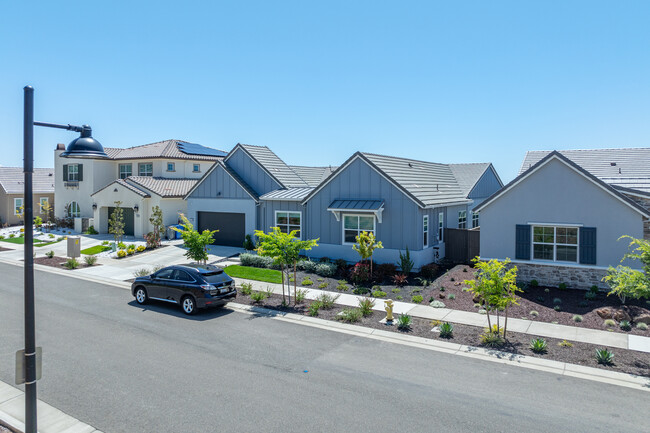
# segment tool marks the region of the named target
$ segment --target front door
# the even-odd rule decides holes
[[[125,224],[124,229],[124,236],[134,236],[134,210],[131,208],[122,207],[124,223]],[[108,211],[107,226],[106,230],[108,231],[110,227],[110,219],[116,207],[108,207]]]

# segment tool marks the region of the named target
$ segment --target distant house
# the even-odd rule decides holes
[[[519,270],[521,280],[536,280],[541,284],[556,285],[563,282],[572,287],[587,288],[593,285],[603,286],[602,279],[608,266],[617,266],[628,249],[628,240],[617,241],[621,235],[650,239],[650,149],[619,149],[528,152],[523,162],[519,176],[476,208],[481,217],[480,244],[482,258],[513,259]]]
[[[152,230],[149,220],[152,208],[157,205],[163,210],[164,224],[169,226],[178,222],[178,213],[186,211],[187,205],[183,198],[209,168],[225,156],[226,152],[178,140],[166,140],[160,142],[128,148],[104,148],[109,159],[77,159],[59,157],[65,146],[59,145],[55,152],[55,191],[56,197],[55,214],[57,218],[76,218],[94,226],[100,233],[108,233],[108,220],[118,200],[124,209],[125,235],[140,237]]]
[[[22,168],[8,167],[0,167],[0,223],[11,225],[23,224],[24,221],[21,215],[25,204],[24,193],[24,174]],[[46,216],[43,207],[48,202],[50,206],[54,206],[54,169],[48,168],[35,168],[33,175],[33,213],[34,217],[41,217],[45,222]]]
[[[474,207],[501,187],[502,183],[491,164],[442,164],[357,152],[339,167],[317,167],[289,166],[267,147],[239,144],[221,161],[217,162],[187,194],[188,214],[200,229],[220,229],[215,236],[216,243],[241,247],[245,234],[253,234],[255,229],[267,231],[276,226],[285,231],[297,230],[301,238],[320,238],[319,246],[308,253],[315,257],[342,258],[352,262],[359,259],[352,247],[360,231],[374,232],[385,248],[375,252],[377,262],[396,262],[400,252],[409,248],[416,268],[444,257],[444,228],[469,228],[479,225],[478,216],[472,212]]]

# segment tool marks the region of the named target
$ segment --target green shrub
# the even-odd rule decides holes
[[[118,258],[122,258],[126,257],[127,253],[125,250],[122,249],[117,251],[117,256]]]
[[[15,236],[15,234],[14,233],[10,233],[9,236],[9,238],[14,238]]]
[[[427,287],[429,286],[431,282],[425,278],[420,277],[416,277],[416,281],[417,279],[423,287]]]
[[[643,322],[640,322],[636,324],[636,328],[640,330],[648,330],[648,326],[647,324]]]
[[[602,349],[596,349],[596,361],[600,364],[608,366],[608,365],[612,365],[614,360],[614,353],[613,353],[608,350],[604,348]]]
[[[104,246],[108,246],[110,242],[107,240],[103,240],[105,241],[102,241],[101,245]],[[49,236],[53,237],[55,236],[51,235]]]
[[[410,315],[406,314],[403,314],[397,317],[397,328],[401,330],[410,330],[412,322],[412,319]]]
[[[49,236],[48,237],[51,239],[55,238],[55,235],[51,233],[47,235]]]
[[[95,229],[93,225],[89,226],[86,232],[86,234],[91,235],[95,235],[99,234]]]
[[[141,252],[145,251],[146,247],[142,245],[138,245],[140,246],[137,246],[136,250],[138,251],[136,252]]]
[[[370,289],[362,287],[358,287],[353,289],[353,293],[356,295],[364,295],[370,293]]]
[[[550,291],[550,289],[546,288],[544,290],[545,293],[549,293]]]
[[[266,292],[258,291],[254,291],[250,293],[250,297],[253,302],[258,303],[260,303],[268,297],[268,295]]]
[[[241,284],[241,286],[240,291],[242,295],[250,295],[252,292],[252,287],[253,287],[252,283],[246,282],[245,282]]]
[[[326,282],[323,282],[319,283],[318,287],[319,289],[323,289],[327,288],[329,284]]]
[[[396,295],[396,300],[401,300],[399,301],[403,300],[403,296],[399,295],[397,297]]]
[[[560,298],[554,298],[553,300],[553,304],[560,305],[558,304],[562,304],[562,299]]]
[[[620,329],[626,331],[630,331],[632,328],[632,326],[630,322],[626,320],[622,320],[619,325]]]
[[[561,290],[566,290],[567,288],[567,284],[563,282],[559,284],[558,287]]]
[[[530,281],[529,285],[532,287],[537,287],[539,284],[537,280],[535,279],[534,279]]]
[[[79,264],[79,263],[75,258],[71,258],[66,261],[65,266],[68,269],[74,269],[78,268]]]
[[[414,303],[419,304],[423,302],[423,300],[424,300],[422,295],[415,295],[414,297],[413,295],[411,301]]]
[[[578,303],[578,306],[583,308],[588,306],[589,304],[588,302],[583,300]]]
[[[534,317],[538,317],[539,316],[539,312],[534,310],[533,310],[529,312],[529,316],[530,315]]]
[[[450,322],[446,322],[439,325],[440,335],[441,339],[442,338],[450,339],[453,338],[453,326]]]
[[[597,298],[597,293],[591,292],[593,291],[588,291],[590,292],[586,292],[584,296],[584,299],[589,301],[594,300]]]
[[[120,241],[117,245],[118,249],[123,250],[125,250],[127,248],[125,243],[121,242]]]
[[[323,277],[329,277],[333,276],[336,272],[338,267],[334,264],[330,263],[320,263],[315,265],[314,272],[318,275],[319,275]]]
[[[546,341],[542,338],[536,338],[532,340],[531,341],[529,348],[535,353],[542,354],[546,353],[548,350],[548,345]]]
[[[433,300],[435,301],[430,302],[430,306],[434,308],[445,308],[445,304],[442,302],[438,300]]]
[[[376,290],[372,292],[372,296],[376,298],[385,298],[387,295],[387,293],[381,290]]]
[[[562,347],[569,348],[573,347],[573,343],[570,342],[566,340],[562,340],[562,341],[558,343],[558,346]]]
[[[474,307],[477,308],[481,308],[482,305],[479,303],[474,303]]]
[[[295,295],[295,299],[296,303],[302,303],[305,299],[308,291],[305,289],[297,289]]]
[[[5,239],[5,236],[4,235],[0,235],[0,240],[3,239]]]
[[[546,299],[542,296],[538,296],[536,299],[538,302],[543,303],[545,300]]]
[[[338,284],[336,288],[337,290],[342,292],[344,291],[348,291],[350,287],[345,284]]]
[[[369,316],[371,315],[373,311],[373,307],[375,306],[375,302],[373,299],[369,298],[363,298],[358,300],[359,305],[359,309],[361,313],[364,317]]]
[[[318,313],[322,305],[319,301],[314,301],[316,302],[313,302],[309,305],[308,310],[309,315],[313,317],[318,316]]]
[[[301,285],[304,286],[309,286],[313,285],[313,281],[308,278],[306,278],[302,280]]]
[[[616,322],[612,319],[607,319],[602,323],[607,327],[612,327],[616,326]]]
[[[480,336],[480,340],[482,345],[493,348],[501,347],[505,342],[502,336],[502,332],[500,330],[496,329],[496,325],[494,325],[494,329],[485,329],[483,333]]]
[[[84,260],[86,264],[86,265],[91,266],[95,265],[97,261],[97,257],[94,255],[87,255],[89,256],[84,256]]]
[[[57,238],[57,242],[58,242],[62,241],[66,238],[62,236]]]
[[[360,310],[355,308],[348,308],[341,311],[336,317],[336,319],[342,321],[350,323],[354,323],[360,321],[362,317],[362,314]]]
[[[149,269],[149,268],[144,267],[142,268],[137,269],[132,273],[135,278],[147,276],[151,274],[152,273]]]
[[[399,252],[399,259],[398,264],[403,274],[408,276],[412,269],[414,265],[413,261],[410,257],[410,252],[408,247],[406,247],[405,253]]]
[[[260,256],[256,254],[246,253],[242,253],[239,257],[242,266],[247,266],[261,268],[269,268],[273,267],[273,259],[270,257]]]
[[[322,293],[317,297],[317,301],[321,304],[320,308],[325,309],[332,309],[334,306],[336,301],[339,297],[339,295],[331,295],[326,293]]]
[[[274,292],[272,288],[267,286],[267,289],[265,291],[266,297],[269,298],[273,296]]]
[[[597,285],[592,285],[589,290],[592,293],[597,294],[599,293],[599,289]]]
[[[447,295],[447,299],[450,300],[454,300],[456,297],[456,295],[452,293],[451,293]]]
[[[580,315],[574,315],[572,318],[573,321],[577,323],[579,323],[583,321],[583,317]]]
[[[52,250],[51,250],[45,254],[49,258],[53,258],[55,256],[55,252]]]
[[[401,289],[396,287],[397,288],[394,288],[390,291],[395,294],[402,292],[401,291]]]
[[[562,308],[561,309],[561,305],[555,305],[553,308],[556,312],[560,312]]]

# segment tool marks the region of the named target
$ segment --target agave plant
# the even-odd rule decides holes
[[[631,323],[627,320],[622,320],[619,325],[620,329],[625,331],[629,331],[633,328],[632,327]]]
[[[401,314],[403,315],[398,316],[396,322],[397,320],[397,328],[401,330],[409,330],[411,326],[412,322],[412,319],[410,315],[406,314]]]
[[[542,338],[536,338],[532,340],[531,339],[530,348],[533,352],[540,354],[543,354],[547,352],[548,348],[547,342]]]
[[[596,349],[596,359],[599,364],[605,365],[609,365],[613,364],[614,356],[614,354],[608,350],[604,348],[602,349]]]
[[[441,336],[439,337],[448,339],[453,338],[453,326],[450,322],[446,322],[439,325],[440,335]]]

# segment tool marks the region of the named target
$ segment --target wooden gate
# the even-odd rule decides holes
[[[470,264],[472,259],[480,254],[480,229],[474,229],[470,230],[464,229],[459,229],[445,228],[445,258],[455,263]]]

